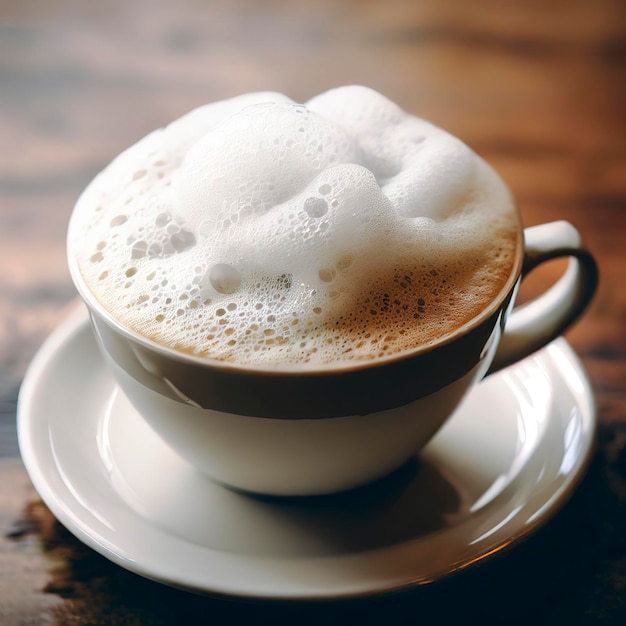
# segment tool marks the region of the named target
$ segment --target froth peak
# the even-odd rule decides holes
[[[414,328],[441,325],[436,315],[426,320],[426,302],[439,303],[458,274],[459,253],[465,268],[481,267],[486,257],[495,256],[491,235],[516,225],[510,195],[496,174],[459,140],[423,120],[408,114],[371,88],[352,86],[330,90],[301,105],[276,92],[253,93],[201,107],[138,142],[114,161],[90,185],[79,200],[70,227],[69,254],[76,259],[90,288],[112,314],[142,333],[186,350],[244,362],[301,362],[367,358],[406,348],[407,319]],[[480,291],[488,281],[477,269],[467,286]],[[355,330],[352,341],[342,329]],[[454,296],[465,310],[464,297]],[[444,314],[457,321],[456,313]]]

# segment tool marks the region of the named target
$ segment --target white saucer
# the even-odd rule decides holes
[[[326,599],[375,594],[430,582],[483,559],[514,542],[554,514],[574,488],[589,461],[595,426],[592,392],[581,365],[564,339],[558,340],[534,356],[482,382],[416,461],[375,484],[350,493],[321,498],[283,499],[254,497],[231,491],[195,473],[158,438],[127,403],[106,370],[92,338],[85,313],[79,311],[54,332],[32,363],[22,388],[18,412],[19,437],[22,456],[36,489],[57,518],[82,541],[123,567],[153,579],[192,590],[250,598],[295,599]]]

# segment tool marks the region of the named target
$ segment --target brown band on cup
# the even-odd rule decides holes
[[[468,373],[480,363],[496,327],[501,327],[512,295],[510,294],[499,308],[480,324],[464,334],[453,335],[450,340],[418,354],[407,354],[385,361],[375,361],[367,365],[314,371],[280,371],[233,368],[182,359],[166,358],[133,338],[118,332],[97,314],[92,312],[92,318],[100,344],[106,355],[119,365],[136,381],[154,391],[184,404],[235,414],[276,419],[317,419],[368,414],[402,406],[435,392]]]

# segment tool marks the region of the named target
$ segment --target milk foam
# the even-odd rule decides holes
[[[95,297],[118,321],[163,344],[195,354],[244,364],[279,365],[323,364],[379,358],[439,340],[476,316],[501,290],[513,268],[519,225],[510,192],[493,170],[459,140],[423,120],[406,113],[383,96],[367,88],[352,86],[331,90],[301,105],[278,93],[249,94],[198,108],[165,128],[152,133],[117,157],[86,189],[74,209],[68,239],[69,253]]]

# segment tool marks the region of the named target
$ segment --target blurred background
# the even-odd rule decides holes
[[[603,284],[588,316],[566,336],[583,358],[596,390],[607,461],[615,471],[615,524],[626,522],[625,398],[626,296],[623,274],[626,267],[626,138],[624,131],[626,104],[626,3],[621,0],[360,0],[229,0],[110,0],[103,2],[72,0],[0,0],[0,435],[0,457],[16,458],[15,406],[20,380],[37,347],[65,315],[75,296],[65,264],[64,243],[66,225],[75,200],[84,186],[113,156],[151,130],[204,103],[254,90],[276,90],[302,101],[335,85],[361,83],[380,91],[405,108],[445,128],[469,144],[498,170],[516,195],[526,225],[567,218],[581,230],[600,261]],[[608,619],[624,609],[626,597],[612,590]],[[526,297],[554,278],[548,273],[525,288]],[[620,577],[626,589],[626,557],[621,553]],[[596,591],[589,592],[588,605],[597,611]]]
[[[114,155],[151,130],[204,103],[248,91],[268,89],[281,91],[301,101],[335,85],[361,83],[379,90],[406,109],[434,122],[461,138],[495,166],[516,194],[526,225],[566,217],[586,232],[588,222],[603,223],[610,234],[623,225],[626,143],[623,132],[625,112],[626,3],[614,0],[525,0],[520,2],[444,0],[322,0],[295,3],[285,0],[181,1],[151,0],[84,2],[77,0],[0,0],[0,192],[0,355],[15,361],[14,378],[2,380],[1,401],[10,401],[28,359],[74,293],[64,264],[64,234],[69,214],[81,189]],[[610,280],[616,268],[603,268]]]

